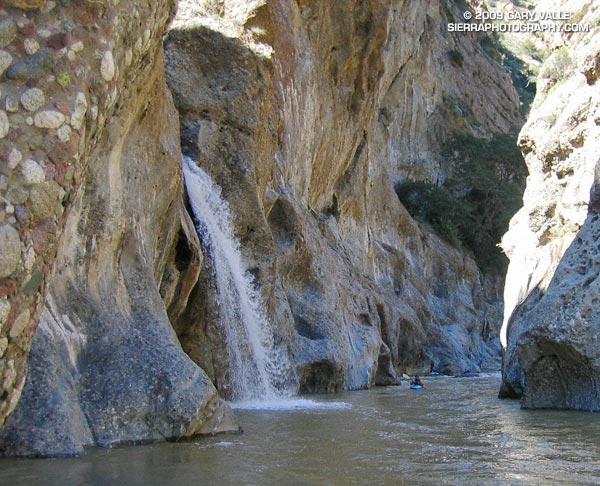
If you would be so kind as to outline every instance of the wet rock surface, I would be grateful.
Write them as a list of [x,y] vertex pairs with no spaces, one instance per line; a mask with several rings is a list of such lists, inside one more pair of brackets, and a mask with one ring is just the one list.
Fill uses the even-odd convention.
[[[182,0],[165,46],[168,83],[180,116],[182,146],[208,171],[233,210],[236,237],[272,324],[276,344],[288,354],[295,371],[289,382],[302,393],[329,392],[397,382],[399,373],[430,371],[457,374],[498,366],[499,351],[495,335],[500,309],[498,277],[482,275],[471,257],[452,247],[410,218],[393,191],[393,180],[407,174],[435,179],[445,172],[439,161],[419,165],[424,154],[435,153],[445,135],[441,121],[448,118],[447,130],[465,127],[489,133],[505,130],[517,121],[517,98],[500,66],[490,59],[465,63],[460,82],[427,81],[433,57],[418,63],[424,51],[460,44],[442,33],[452,13],[442,3],[386,2],[197,2]],[[166,88],[160,42],[175,5],[170,2],[56,2],[13,0],[1,8],[0,189],[0,227],[9,251],[0,258],[0,384],[0,421],[11,415],[0,435],[0,452],[5,455],[60,455],[80,453],[84,446],[139,442],[235,429],[227,403],[226,345],[214,315],[218,299],[211,281],[210,255],[205,255],[184,204],[179,125],[171,96]],[[467,125],[458,117],[445,117],[444,97],[429,93],[456,93],[480,80],[479,94],[488,92],[492,78],[500,87],[489,99],[480,94],[465,106],[474,108]],[[437,79],[458,72],[450,57],[443,55]],[[475,60],[484,55],[476,38],[460,36]],[[20,401],[30,346],[30,372]],[[430,121],[433,128],[425,139],[417,135]],[[402,142],[410,126],[414,142]],[[482,65],[489,69],[485,76],[474,75]]]
[[[407,125],[428,122],[422,96],[407,97],[403,94],[428,74],[428,63],[418,61],[423,49],[439,50],[439,34],[419,36],[427,26],[443,25],[447,15],[438,3],[416,8],[406,2],[338,5],[308,5],[291,2],[250,2],[243,10],[227,6],[211,8],[183,1],[165,44],[167,76],[181,118],[183,149],[211,174],[232,209],[236,234],[276,331],[295,364],[300,392],[324,392],[397,382],[399,371],[437,371],[454,374],[499,366],[499,346],[495,338],[500,318],[499,279],[485,280],[473,260],[415,223],[398,201],[391,184],[399,169],[390,153]],[[217,297],[208,277],[201,278],[186,314],[176,327],[185,350],[205,369],[225,394],[227,380],[222,363],[227,357],[223,338],[213,323]],[[476,118],[490,132],[511,126],[518,120],[516,95],[501,67],[485,58],[490,76],[483,77],[477,93],[485,93],[490,79],[505,79],[507,84],[489,96],[503,97],[507,113],[485,112]],[[441,142],[441,133],[434,143],[422,142],[433,153]],[[461,37],[461,41],[476,51],[478,43]],[[429,108],[443,111],[440,99]],[[381,142],[385,130],[391,146]],[[422,173],[440,170],[420,166]],[[210,260],[202,274],[210,276]],[[409,11],[415,22],[404,22]],[[402,122],[392,121],[401,112]],[[471,79],[470,65],[464,74]],[[410,67],[411,76],[401,74]],[[429,47],[418,46],[416,38]],[[347,19],[342,25],[333,19]]]

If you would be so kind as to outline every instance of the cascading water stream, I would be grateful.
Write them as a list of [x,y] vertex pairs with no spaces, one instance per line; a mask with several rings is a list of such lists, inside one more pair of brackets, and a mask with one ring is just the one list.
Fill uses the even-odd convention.
[[184,156],[182,164],[186,187],[200,237],[212,260],[217,293],[219,321],[225,332],[231,384],[234,401],[272,401],[291,395],[289,390],[281,389],[281,384],[286,382],[292,369],[286,354],[276,348],[269,322],[259,304],[260,299],[242,259],[239,245],[232,231],[231,214],[228,204],[221,196],[221,189],[212,182],[211,178],[188,157]]

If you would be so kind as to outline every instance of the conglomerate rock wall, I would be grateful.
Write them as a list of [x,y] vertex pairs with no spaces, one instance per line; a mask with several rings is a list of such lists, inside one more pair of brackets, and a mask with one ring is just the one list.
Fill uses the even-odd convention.
[[598,340],[598,239],[599,233],[598,178],[600,163],[600,30],[597,25],[600,8],[595,2],[546,1],[540,1],[537,7],[541,11],[570,12],[579,23],[592,26],[589,32],[569,35],[554,34],[547,39],[554,51],[542,67],[538,81],[538,92],[529,118],[520,135],[519,143],[525,155],[530,174],[524,198],[524,206],[515,216],[502,243],[510,258],[505,291],[505,317],[502,332],[506,353],[503,366],[503,383],[500,396],[521,397],[523,406],[533,408],[570,408],[600,411],[599,365],[600,347]]
[[[3,391],[0,406],[1,423],[15,407],[25,378],[26,358],[34,328],[43,306],[45,292],[68,209],[85,174],[87,160],[99,140],[106,136],[107,124],[123,98],[124,74],[136,75],[140,70],[140,59],[147,55],[155,56],[158,38],[174,6],[150,9],[155,20],[146,27],[145,20],[149,12],[133,7],[133,16],[120,16],[125,7],[107,9],[97,2],[83,2],[81,6],[61,7],[56,2],[11,0],[2,3],[0,14],[0,73],[1,77],[0,140],[2,209],[0,213],[2,250],[0,260],[0,292],[2,331],[0,346]],[[140,35],[138,43],[130,34],[134,32]]]
[[[30,2],[15,1],[0,12],[0,56],[3,60],[1,127],[2,187],[2,241],[0,287],[2,291],[2,369],[4,393],[0,405],[4,417],[15,407],[25,379],[25,362],[35,324],[39,320],[29,359],[30,370],[20,403],[0,434],[1,454],[44,455],[76,454],[86,445],[152,440],[208,432],[228,414],[209,378],[183,352],[167,316],[180,314],[199,272],[199,245],[193,226],[183,206],[178,120],[164,76],[161,36],[176,7],[172,2]],[[176,248],[184,248],[196,258],[181,261]]]

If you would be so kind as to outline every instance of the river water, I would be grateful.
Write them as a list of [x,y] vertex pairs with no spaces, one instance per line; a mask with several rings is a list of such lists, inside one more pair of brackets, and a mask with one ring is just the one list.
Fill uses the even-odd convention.
[[359,391],[276,404],[265,405],[266,409],[238,409],[237,415],[245,433],[196,439],[191,442],[165,443],[108,450],[91,449],[83,457],[71,459],[0,459],[0,484],[13,485],[238,485],[331,485],[466,484],[481,485],[600,484],[600,414],[557,411],[523,411],[518,402],[496,399],[500,375],[472,378],[430,377],[425,390],[413,391],[404,386]]

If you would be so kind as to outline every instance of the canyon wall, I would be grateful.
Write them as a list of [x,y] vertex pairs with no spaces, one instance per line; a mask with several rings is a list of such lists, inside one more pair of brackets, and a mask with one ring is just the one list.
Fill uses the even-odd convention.
[[243,256],[264,304],[277,343],[295,367],[287,385],[305,394],[398,383],[398,373],[432,371],[454,374],[497,368],[500,359],[496,335],[501,309],[498,275],[483,275],[469,255],[449,245],[409,216],[394,192],[393,182],[404,177],[442,181],[450,169],[438,153],[443,140],[459,130],[486,136],[518,125],[518,99],[502,67],[486,55],[475,35],[448,36],[445,23],[461,16],[461,7],[449,2],[374,1],[370,2],[226,1],[183,0],[165,41],[165,65],[160,46],[174,6],[169,2],[56,2],[40,0],[11,0],[0,12],[0,59],[3,105],[0,111],[2,240],[0,295],[3,392],[0,409],[6,418],[15,407],[25,380],[27,351],[30,369],[20,402],[0,434],[0,452],[5,455],[79,454],[84,446],[155,440],[235,429],[228,404],[227,349],[217,322],[218,300],[212,280],[210,253],[204,252],[186,207],[182,181],[180,137],[184,151],[209,172],[229,204]]
[[[394,182],[403,179],[422,180],[443,183],[453,168],[441,154],[442,144],[458,132],[468,133],[480,137],[488,137],[492,134],[517,132],[523,123],[519,113],[519,100],[508,72],[488,56],[483,48],[489,40],[486,35],[451,34],[446,31],[447,23],[463,22],[462,14],[467,2],[438,1],[416,7],[413,3],[397,2],[390,14],[388,35],[384,49],[383,58],[385,66],[377,102],[378,117],[372,140],[380,153],[376,156],[387,161],[388,172]],[[471,2],[473,8],[479,8],[478,2]]]
[[500,396],[522,398],[522,406],[530,408],[570,408],[600,411],[600,389],[598,385],[600,348],[598,341],[598,247],[599,225],[598,187],[600,120],[600,30],[597,26],[600,8],[592,2],[540,1],[537,8],[542,11],[559,11],[572,12],[576,21],[591,26],[591,32],[546,36],[553,52],[542,67],[538,81],[538,92],[529,118],[521,133],[519,143],[525,155],[530,174],[524,198],[524,208],[512,219],[509,231],[503,239],[503,246],[510,258],[505,291],[505,317],[502,336],[506,350],[503,368],[503,383]]
[[[280,340],[287,343],[301,392],[320,392],[398,382],[397,372],[434,371],[455,374],[499,367],[500,277],[484,277],[473,260],[413,221],[394,194],[393,182],[402,176],[441,181],[447,172],[440,155],[441,143],[458,130],[487,135],[519,126],[518,98],[504,69],[484,53],[477,36],[450,36],[445,30],[446,22],[463,14],[446,2],[421,3],[381,1],[368,3],[250,2],[242,10],[233,2],[218,3],[183,1],[165,42],[167,78],[180,114],[184,150],[212,175],[232,209],[236,234]],[[195,289],[189,307],[175,326],[185,351],[203,367],[226,396],[225,348],[214,323],[216,295],[207,280]],[[210,256],[203,274],[210,275]]]
[[[168,2],[113,2],[110,7],[91,1],[74,7],[39,1],[30,9],[11,8],[2,11],[3,55],[13,63],[4,72],[2,93],[8,127],[2,139],[4,226],[2,287],[10,290],[3,300],[3,349],[4,395],[2,404],[5,414],[13,409],[25,377],[24,361],[35,323],[45,300],[29,356],[29,373],[20,403],[0,434],[0,452],[12,455],[56,455],[81,453],[83,446],[154,440],[212,431],[229,413],[206,374],[185,355],[168,320],[183,310],[199,272],[199,244],[194,228],[184,208],[178,118],[165,83],[161,39],[176,6]],[[5,266],[11,255],[4,250],[14,248],[16,265]],[[45,44],[32,54],[27,45]],[[181,261],[181,251],[191,259]]]

